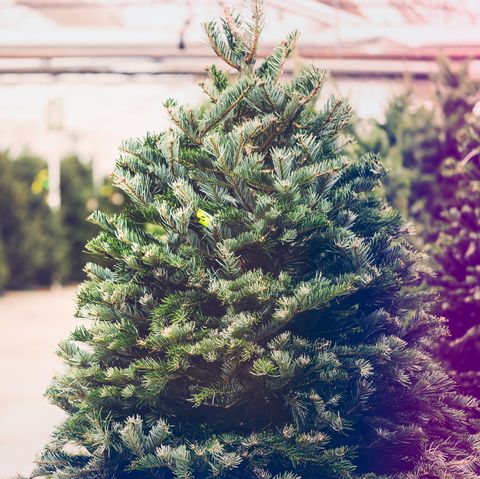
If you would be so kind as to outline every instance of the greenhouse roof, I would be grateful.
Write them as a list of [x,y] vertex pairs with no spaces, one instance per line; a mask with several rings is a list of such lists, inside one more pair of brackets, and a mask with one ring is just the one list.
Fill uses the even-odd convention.
[[[204,38],[201,25],[205,20],[221,15],[224,1],[214,0],[0,0],[0,71],[68,71],[69,67],[79,72],[87,63],[78,59],[87,57],[90,70],[99,69],[107,73],[120,58],[136,60],[127,67],[122,60],[122,69],[162,72],[161,63],[170,65],[165,71],[196,71],[210,53]],[[301,31],[300,53],[303,57],[330,59],[430,60],[442,52],[455,58],[480,57],[480,0],[264,0],[267,13],[267,26],[263,40],[264,52],[293,29]],[[230,5],[242,6],[239,0],[226,2]]]

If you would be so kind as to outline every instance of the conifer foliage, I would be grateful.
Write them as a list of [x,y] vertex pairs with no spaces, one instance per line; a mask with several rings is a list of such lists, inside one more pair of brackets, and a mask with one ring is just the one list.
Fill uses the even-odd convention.
[[402,93],[393,97],[386,109],[384,121],[361,122],[357,121],[351,129],[355,142],[351,148],[354,153],[373,151],[380,153],[390,173],[384,182],[388,200],[408,218],[414,222],[418,234],[415,243],[423,242],[425,248],[429,248],[437,237],[438,221],[442,221],[443,211],[455,203],[455,192],[459,187],[455,182],[458,177],[450,167],[452,161],[461,161],[465,155],[466,118],[471,117],[478,99],[479,83],[469,75],[469,62],[457,64],[445,58],[439,58],[437,65],[437,71],[431,78],[435,88],[430,102],[421,101],[415,94],[414,86],[410,86]]
[[438,72],[434,77],[436,93],[434,106],[428,114],[422,107],[410,116],[410,121],[416,128],[405,132],[412,139],[403,150],[404,167],[415,170],[416,174],[411,182],[410,190],[410,214],[419,226],[424,241],[428,243],[433,242],[437,236],[437,222],[442,219],[443,211],[456,202],[455,195],[459,187],[456,183],[457,175],[450,175],[451,169],[448,164],[453,161],[461,161],[464,157],[464,140],[462,136],[466,130],[466,118],[471,114],[478,100],[479,83],[469,76],[469,63],[456,66],[445,58],[438,61]]
[[[450,171],[448,176],[456,186],[454,200],[444,209],[441,219],[437,224],[440,233],[436,242],[433,246],[435,263],[439,274],[430,281],[440,294],[437,303],[438,312],[448,318],[452,337],[449,341],[441,341],[439,348],[439,353],[449,371],[468,393],[480,397],[480,373],[477,368],[480,363],[480,129],[477,116],[468,115],[465,126],[459,132],[464,144],[464,160],[458,161],[454,158],[446,158],[444,172]],[[480,89],[476,95],[480,102]]]
[[255,60],[262,24],[261,4],[253,0],[251,18],[245,20],[228,10],[223,21],[204,25],[208,40],[219,57],[238,74],[230,76],[211,66],[208,81],[202,84],[210,103],[198,109],[165,102],[174,125],[168,131],[125,143],[116,168],[116,181],[132,200],[121,214],[94,213],[90,219],[104,230],[88,244],[89,251],[110,260],[110,267],[87,265],[89,278],[78,294],[78,317],[91,321],[89,327],[78,327],[59,349],[69,368],[67,373],[56,378],[48,392],[49,398],[69,413],[40,458],[33,477],[44,475],[53,479],[206,478],[245,479],[452,478],[472,479],[477,477],[479,439],[470,432],[469,409],[476,407],[474,399],[457,395],[452,382],[427,353],[430,339],[443,333],[443,323],[427,313],[428,294],[403,289],[419,282],[429,271],[403,236],[407,230],[398,214],[375,192],[385,171],[375,156],[343,157],[340,133],[348,120],[349,108],[341,101],[330,99],[314,110],[326,73],[312,66],[304,68],[291,82],[281,82],[282,67],[298,38],[294,32],[258,65]]

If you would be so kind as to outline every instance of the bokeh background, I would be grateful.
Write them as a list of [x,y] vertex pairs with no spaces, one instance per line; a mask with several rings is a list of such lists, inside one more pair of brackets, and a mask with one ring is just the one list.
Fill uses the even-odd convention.
[[[222,14],[223,0],[0,0],[0,291],[0,479],[31,471],[34,455],[39,452],[62,414],[42,397],[53,373],[62,369],[54,353],[57,343],[74,327],[74,293],[88,257],[83,251],[85,242],[97,232],[85,219],[96,207],[115,212],[125,204],[126,198],[111,185],[110,176],[121,140],[164,129],[168,123],[162,104],[170,96],[182,103],[198,104],[205,100],[199,85],[207,66],[217,62],[204,40],[201,23]],[[334,94],[349,98],[355,114],[350,134],[358,140],[352,151],[374,149],[382,154],[391,172],[386,189],[392,202],[422,228],[422,211],[429,208],[424,196],[412,196],[412,183],[420,172],[428,176],[418,162],[438,154],[446,116],[439,84],[456,92],[463,119],[480,114],[477,83],[480,79],[480,0],[264,0],[267,16],[261,52],[263,56],[293,28],[301,32],[299,47],[285,69],[290,76],[308,62],[332,71],[322,98]]]

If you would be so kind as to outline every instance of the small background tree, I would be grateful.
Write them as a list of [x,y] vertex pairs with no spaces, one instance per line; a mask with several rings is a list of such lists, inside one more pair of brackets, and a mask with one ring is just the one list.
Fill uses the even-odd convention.
[[78,282],[86,277],[82,270],[91,257],[85,252],[85,242],[98,232],[98,227],[88,222],[85,218],[100,205],[104,211],[117,211],[125,203],[125,195],[118,191],[114,191],[110,178],[104,178],[100,185],[94,185],[91,164],[82,162],[77,156],[73,155],[62,160],[60,185],[61,205],[58,210],[53,210],[48,206],[47,197],[49,188],[47,163],[36,156],[25,154],[13,159],[6,151],[0,155],[0,292],[4,289],[22,289],[41,286],[50,286],[53,282],[62,283]]
[[457,188],[454,178],[449,177],[449,167],[444,171],[444,162],[454,160],[461,161],[464,156],[462,132],[465,132],[467,118],[472,115],[478,96],[478,82],[474,81],[468,73],[469,63],[455,64],[444,58],[438,60],[438,72],[431,77],[435,85],[435,93],[432,101],[422,102],[415,99],[413,91],[410,87],[403,93],[393,98],[387,108],[384,122],[355,122],[352,131],[357,144],[353,147],[358,152],[374,151],[380,154],[389,171],[385,184],[387,199],[408,218],[414,221],[416,228],[426,247],[436,239],[436,222],[442,217],[442,211],[455,201],[455,192]]
[[4,275],[4,286],[12,289],[25,288],[34,285],[49,285],[61,269],[62,261],[64,257],[64,245],[61,239],[61,228],[58,217],[51,211],[46,202],[46,196],[48,188],[46,181],[46,164],[39,158],[29,155],[24,155],[13,161],[7,153],[1,153],[0,158],[0,224],[0,240],[3,245],[3,257],[7,264],[3,267]]

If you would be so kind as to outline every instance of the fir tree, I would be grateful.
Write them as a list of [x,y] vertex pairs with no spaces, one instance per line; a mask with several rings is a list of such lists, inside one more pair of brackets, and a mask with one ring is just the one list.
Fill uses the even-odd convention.
[[222,478],[227,479],[478,478],[478,439],[469,425],[469,409],[478,407],[474,399],[459,395],[447,375],[427,354],[430,340],[443,333],[443,323],[426,312],[429,294],[405,289],[418,283],[429,270],[404,238],[405,228],[400,216],[375,192],[385,171],[376,156],[347,157],[342,154],[341,132],[349,118],[349,107],[333,98],[314,110],[326,73],[312,66],[304,69],[289,83],[280,82],[283,65],[298,37],[294,32],[257,66],[256,54],[262,23],[260,4],[253,2],[251,20],[227,11],[223,22],[205,24],[206,35],[216,54],[239,73],[231,77],[211,66],[208,81],[202,85],[210,100],[202,109],[165,102],[175,128],[126,143],[116,166],[116,181],[131,199],[131,205],[119,214],[94,213],[90,219],[104,230],[88,244],[89,251],[111,261],[109,266],[87,265],[89,278],[78,294],[78,317],[91,320],[90,327],[78,327],[59,349],[70,370],[55,379],[47,396],[69,414],[40,458],[33,477],[70,478]]
[[85,253],[85,243],[99,231],[98,227],[86,220],[87,216],[96,208],[101,205],[104,211],[116,212],[120,209],[117,203],[124,204],[124,195],[119,192],[112,192],[113,188],[110,179],[104,178],[102,183],[98,188],[94,184],[92,163],[83,163],[75,154],[63,159],[61,163],[61,180],[60,184],[61,198],[60,218],[63,238],[66,245],[65,261],[63,262],[62,275],[63,282],[81,281],[86,278],[83,271],[85,264],[95,258]]
[[424,109],[419,109],[412,115],[412,90],[408,90],[403,93],[392,97],[386,109],[384,121],[371,120],[366,122],[355,118],[349,127],[354,140],[350,148],[352,154],[359,155],[374,152],[381,156],[389,175],[383,181],[387,201],[401,212],[404,216],[409,217],[410,186],[416,172],[411,166],[406,167],[405,163],[408,163],[407,157],[410,150],[413,137],[417,138],[424,125],[430,125],[430,122],[424,121]]
[[[374,121],[367,125],[363,122],[358,122],[353,128],[355,143],[353,147],[355,153],[373,151],[380,154],[388,172],[384,185],[388,201],[406,217],[414,222],[418,234],[413,240],[418,246],[431,235],[434,221],[439,217],[445,196],[441,192],[443,179],[440,168],[445,148],[439,118],[443,115],[440,101],[435,108],[431,108],[422,103],[415,102],[414,91],[411,87],[405,91],[392,98],[387,107],[384,121]],[[448,63],[440,63],[440,69],[448,67]],[[441,82],[440,73],[435,81]]]
[[439,352],[442,359],[454,378],[461,384],[464,391],[480,398],[480,373],[479,369],[480,359],[480,129],[477,124],[479,118],[471,115],[465,119],[467,126],[460,131],[458,136],[466,143],[464,159],[460,162],[452,158],[447,159],[443,169],[446,176],[452,179],[456,187],[454,202],[444,210],[441,219],[437,224],[440,233],[433,248],[438,275],[431,280],[432,285],[436,288],[439,294],[437,305],[438,312],[448,318],[452,337],[441,342]]
[[83,269],[88,259],[84,252],[84,244],[97,233],[97,228],[86,220],[87,216],[93,210],[88,208],[88,201],[95,200],[92,168],[92,164],[83,164],[78,157],[73,155],[63,159],[61,163],[61,179],[60,183],[61,195],[61,208],[60,213],[64,238],[68,248],[66,266],[64,273],[64,281],[79,281],[84,279]]
[[110,178],[104,178],[100,186],[96,188],[93,178],[93,168],[91,163],[83,163],[75,154],[64,158],[61,163],[61,171],[60,188],[62,201],[60,211],[60,216],[62,231],[66,246],[65,260],[62,266],[62,279],[64,283],[71,282],[78,282],[85,279],[84,268],[86,263],[95,259],[85,252],[85,243],[93,236],[98,233],[98,226],[87,221],[87,216],[100,205],[104,211],[112,213],[119,211],[119,204],[123,204],[125,200],[124,195],[119,192],[113,192],[113,187]]
[[435,88],[432,101],[415,101],[413,88],[409,87],[405,92],[393,98],[387,108],[384,122],[375,122],[367,129],[362,122],[354,126],[353,132],[356,143],[353,151],[358,152],[374,151],[380,153],[389,172],[385,185],[388,200],[406,216],[414,222],[419,235],[418,240],[423,240],[426,247],[436,239],[437,222],[441,219],[444,210],[454,203],[457,186],[454,181],[456,177],[450,177],[449,168],[443,170],[445,160],[461,161],[463,157],[463,141],[461,137],[466,127],[465,118],[471,115],[477,101],[478,83],[469,76],[469,63],[457,65],[445,58],[439,58],[438,63],[438,72],[431,77]]
[[[61,240],[61,228],[58,217],[51,210],[46,201],[47,188],[46,179],[46,163],[35,156],[23,155],[14,159],[6,152],[0,154],[0,244],[0,262],[5,261],[4,266],[0,266],[2,281],[5,288],[16,289],[49,285],[58,274],[64,258],[64,244]],[[36,183],[38,190],[32,186]]]
[[434,77],[436,92],[434,105],[430,112],[421,119],[423,134],[414,133],[412,144],[404,158],[405,167],[416,169],[416,175],[411,183],[410,202],[410,213],[420,227],[420,231],[426,243],[435,241],[437,234],[436,222],[441,219],[442,212],[455,202],[455,193],[458,187],[455,182],[455,178],[445,174],[444,167],[445,160],[461,161],[464,156],[460,132],[464,131],[466,126],[465,118],[473,112],[477,99],[478,83],[471,78],[468,72],[468,63],[456,66],[446,59],[440,59],[438,65],[438,72]]

